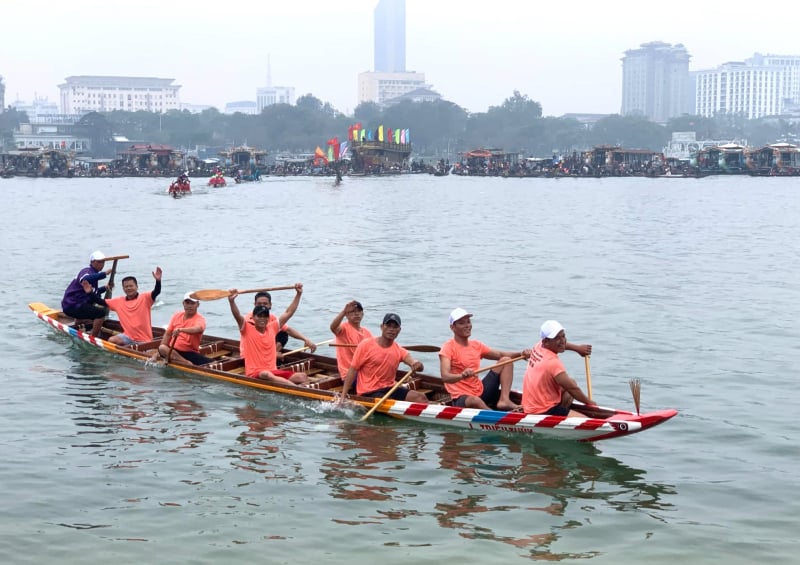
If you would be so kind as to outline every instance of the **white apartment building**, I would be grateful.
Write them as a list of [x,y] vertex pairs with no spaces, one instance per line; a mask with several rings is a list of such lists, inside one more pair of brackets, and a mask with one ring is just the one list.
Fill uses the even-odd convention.
[[763,55],[756,52],[753,57],[745,61],[748,64],[773,68],[780,69],[783,76],[783,89],[781,95],[784,100],[784,104],[800,105],[800,56],[773,55],[771,54]]
[[640,48],[627,50],[622,60],[623,72],[622,104],[621,111],[622,115],[640,114],[655,122],[663,123],[672,118],[691,112],[691,82],[688,68],[690,56],[682,44],[671,45],[660,41],[641,44]]
[[268,86],[257,88],[256,95],[256,105],[258,115],[265,107],[276,104],[286,104],[293,105],[295,101],[295,91],[294,87],[280,86]]
[[382,72],[363,72],[358,75],[358,103],[369,102],[374,102],[381,105],[394,98],[421,88],[431,88],[425,82],[425,73],[407,72],[386,73]]
[[749,64],[755,62],[751,60],[747,62],[733,62],[724,64],[714,70],[695,71],[695,93],[696,114],[705,117],[713,117],[718,114],[736,115],[751,119],[782,114],[784,108],[785,78],[785,72],[781,67]]
[[115,110],[134,111],[145,111],[159,113],[180,109],[179,91],[182,86],[173,84],[174,79],[146,77],[82,76],[70,76],[59,86],[62,114],[82,114],[94,111],[103,112]]

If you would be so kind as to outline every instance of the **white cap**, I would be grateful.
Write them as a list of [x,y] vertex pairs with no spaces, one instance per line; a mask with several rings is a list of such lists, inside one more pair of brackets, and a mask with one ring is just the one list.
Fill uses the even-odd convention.
[[105,260],[105,256],[101,251],[97,250],[92,253],[89,258],[89,262],[96,261],[103,261]]
[[452,324],[466,316],[470,317],[473,315],[462,308],[455,308],[450,314],[449,318],[449,322],[452,326]]
[[541,325],[540,331],[540,335],[542,339],[552,339],[556,337],[561,331],[564,331],[564,327],[558,322],[554,320],[548,320]]
[[195,302],[199,302],[197,299],[192,296],[192,292],[191,291],[184,294],[183,300],[189,300]]

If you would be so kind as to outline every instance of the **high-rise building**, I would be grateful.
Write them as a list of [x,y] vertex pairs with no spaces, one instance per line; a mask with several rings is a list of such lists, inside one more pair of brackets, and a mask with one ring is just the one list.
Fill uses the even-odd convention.
[[94,111],[101,112],[116,110],[135,111],[144,111],[162,113],[174,109],[180,109],[179,91],[181,86],[172,84],[174,79],[146,77],[88,76],[70,76],[65,79],[65,83],[58,86],[60,90],[61,109],[64,114],[83,114]]
[[379,0],[374,13],[374,71],[360,73],[358,77],[358,103],[375,102],[382,105],[390,100],[421,88],[431,88],[425,82],[425,74],[405,70],[405,0]]
[[682,44],[671,45],[660,41],[641,44],[640,48],[628,50],[622,59],[623,71],[622,106],[621,111],[623,115],[640,114],[655,122],[663,123],[671,118],[694,112],[692,104],[692,85],[688,68],[690,56]]
[[5,106],[5,101],[4,97],[5,93],[5,84],[4,84],[2,75],[0,75],[0,112],[1,114],[4,110]]
[[781,68],[761,65],[753,65],[742,62],[728,62],[714,69],[695,72],[696,114],[706,117],[713,117],[717,115],[741,116],[750,119],[778,115],[783,111],[784,74]]
[[406,33],[405,18],[405,0],[379,0],[374,12],[374,72],[397,73],[405,71],[405,37]]

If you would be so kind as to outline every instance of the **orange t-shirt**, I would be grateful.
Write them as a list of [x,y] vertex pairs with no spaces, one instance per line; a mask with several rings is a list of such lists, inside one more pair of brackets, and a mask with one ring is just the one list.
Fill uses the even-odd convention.
[[153,339],[151,319],[151,309],[154,303],[151,292],[141,293],[133,300],[127,300],[127,296],[122,296],[105,300],[109,310],[116,312],[123,330],[124,334],[134,341],[139,342],[151,341]]
[[240,330],[241,343],[239,348],[246,349],[248,353],[245,357],[245,374],[249,377],[256,377],[263,371],[274,372],[277,368],[276,358],[277,350],[275,338],[278,331],[278,319],[271,315],[263,333],[259,332],[255,327],[254,323],[245,321]]
[[[253,324],[253,317],[252,312],[248,312],[244,317],[245,323]],[[246,346],[242,341],[240,344],[240,357],[246,358],[245,350]],[[278,318],[274,314],[270,313],[268,325],[274,321],[277,325]],[[285,330],[286,326],[285,324],[284,326],[280,327],[280,330]]]
[[[444,344],[440,349],[439,356],[450,359],[452,373],[460,374],[467,369],[472,369],[477,371],[480,367],[480,360],[492,349],[481,342],[474,340],[468,341],[467,347],[457,343],[453,338]],[[483,392],[483,383],[477,375],[453,383],[444,383],[453,400],[463,395],[471,395],[480,397]]]
[[527,368],[523,378],[522,406],[525,413],[532,414],[540,414],[545,412],[561,402],[562,390],[555,380],[555,376],[567,370],[556,353],[544,348],[540,341],[534,348],[529,359]]
[[180,333],[174,344],[174,349],[180,351],[190,351],[197,352],[199,351],[202,334],[205,330],[206,326],[206,321],[204,317],[198,313],[188,318],[184,318],[185,311],[179,311],[172,316],[167,328],[167,332],[171,332],[175,329],[180,328],[194,327],[200,325],[202,329],[201,333],[195,334]]
[[[356,330],[349,322],[345,321],[340,326],[339,331],[336,335],[335,344],[357,344],[366,339],[374,338],[370,331],[362,326],[360,330]],[[355,348],[349,347],[339,347],[336,352],[338,369],[341,376],[345,377],[351,365],[355,352]]]
[[357,385],[356,390],[359,395],[379,389],[393,386],[395,382],[396,372],[401,361],[408,355],[408,351],[394,342],[388,347],[381,347],[378,343],[377,338],[361,341],[355,351],[351,367],[355,368],[358,373]]

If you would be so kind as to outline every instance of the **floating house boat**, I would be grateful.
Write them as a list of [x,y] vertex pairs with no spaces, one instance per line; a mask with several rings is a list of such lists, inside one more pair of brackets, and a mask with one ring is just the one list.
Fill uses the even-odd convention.
[[127,174],[152,175],[170,175],[177,171],[185,169],[185,157],[183,152],[173,149],[170,145],[154,144],[133,144],[126,149],[118,152],[118,157],[114,167],[117,171]]
[[693,162],[700,174],[746,174],[748,171],[746,153],[746,147],[735,143],[729,143],[706,148],[704,148],[698,151],[695,162]]
[[584,154],[584,161],[594,176],[616,176],[643,175],[651,173],[655,165],[660,166],[664,158],[661,153],[645,149],[627,149],[617,146],[599,145]]
[[245,175],[253,175],[260,171],[264,171],[267,167],[267,158],[268,152],[243,145],[235,147],[219,152],[220,157],[224,160],[223,166],[226,171],[233,175],[240,171]]
[[800,148],[794,144],[786,143],[775,143],[747,152],[747,161],[749,173],[754,176],[795,176],[800,175]]

